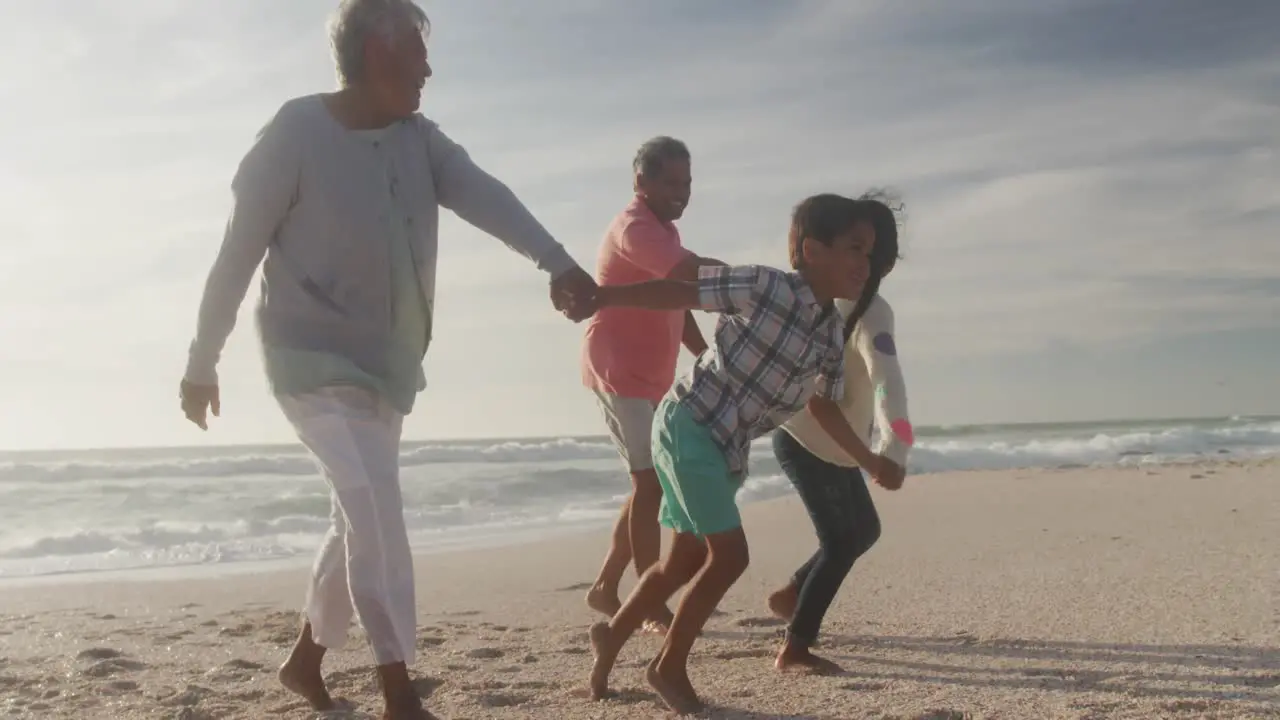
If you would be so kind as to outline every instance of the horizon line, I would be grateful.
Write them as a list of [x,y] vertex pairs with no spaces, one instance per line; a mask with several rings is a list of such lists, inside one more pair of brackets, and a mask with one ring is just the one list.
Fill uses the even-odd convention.
[[[1189,423],[1215,420],[1226,421],[1235,419],[1264,421],[1271,420],[1280,421],[1280,414],[1258,414],[1241,413],[1227,415],[1133,417],[1104,418],[1087,420],[971,423],[951,423],[916,426],[917,434],[926,435],[931,431],[944,433],[985,428],[990,429],[1018,429],[1083,427],[1101,425],[1168,423]],[[81,454],[101,452],[148,451],[194,451],[225,450],[235,448],[281,448],[298,446],[297,440],[289,442],[239,443],[218,443],[206,445],[134,445],[58,448],[54,447],[18,449],[0,448],[0,456],[20,456],[26,454],[47,454],[58,453]],[[405,439],[401,441],[402,447],[436,443],[452,443],[469,442],[494,444],[517,441],[527,442],[566,439],[588,439],[607,438],[606,433],[584,434],[442,437],[423,439]]]

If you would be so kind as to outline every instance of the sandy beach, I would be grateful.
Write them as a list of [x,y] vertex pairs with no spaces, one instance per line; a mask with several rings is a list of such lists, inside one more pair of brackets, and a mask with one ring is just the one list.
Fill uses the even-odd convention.
[[[828,616],[820,651],[844,666],[846,674],[829,677],[781,677],[771,668],[781,626],[764,611],[764,598],[816,547],[808,517],[794,498],[751,505],[744,511],[753,562],[694,651],[693,680],[717,718],[889,718],[943,720],[970,718],[1280,718],[1280,462],[1271,460],[1116,469],[1037,470],[927,475],[911,478],[900,493],[873,490],[884,523],[883,539],[855,568]],[[275,683],[274,671],[295,636],[305,568],[195,578],[56,580],[0,584],[0,718],[304,719],[315,716]],[[665,715],[640,673],[660,640],[639,636],[626,649],[614,678],[617,699],[589,703],[583,689],[591,659],[585,629],[596,619],[581,601],[604,550],[605,534],[596,531],[511,547],[422,556],[418,560],[420,624],[416,669],[433,711],[443,718],[647,718]],[[330,687],[356,707],[333,718],[373,718],[379,704],[360,630],[354,627],[348,647],[329,656]]]

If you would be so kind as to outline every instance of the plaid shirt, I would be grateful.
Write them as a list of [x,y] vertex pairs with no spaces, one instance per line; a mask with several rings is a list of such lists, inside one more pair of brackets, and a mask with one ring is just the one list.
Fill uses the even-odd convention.
[[762,266],[736,266],[701,266],[698,281],[700,306],[704,310],[721,313],[712,347],[699,358],[690,373],[676,382],[671,393],[708,429],[725,455],[731,473],[745,474],[751,441],[771,431],[801,409],[815,393],[836,401],[843,395],[843,317],[837,310],[819,305],[807,281],[802,276]]

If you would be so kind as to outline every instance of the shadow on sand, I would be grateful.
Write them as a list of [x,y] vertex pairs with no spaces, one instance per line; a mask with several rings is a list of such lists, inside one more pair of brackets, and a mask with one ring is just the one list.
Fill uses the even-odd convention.
[[[1126,696],[1169,700],[1184,712],[1194,712],[1201,702],[1280,703],[1280,648],[1242,645],[1163,645],[979,639],[963,634],[951,637],[830,636],[824,644],[852,678],[873,682],[898,680],[979,687],[1000,687],[1014,689],[1053,689],[1060,692],[1111,692]],[[858,653],[858,649],[902,651],[935,656],[946,662],[910,661]],[[983,667],[988,663],[1011,660],[1024,661],[1019,667]],[[1096,670],[1083,667],[1087,662],[1123,666],[1112,670]]]

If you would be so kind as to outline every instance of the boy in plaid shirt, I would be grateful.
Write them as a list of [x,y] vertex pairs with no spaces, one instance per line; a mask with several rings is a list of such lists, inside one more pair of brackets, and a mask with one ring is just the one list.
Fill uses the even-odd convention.
[[700,309],[720,313],[712,348],[700,356],[688,376],[678,381],[659,407],[652,431],[652,454],[663,492],[660,519],[675,535],[667,558],[647,571],[611,622],[594,624],[589,634],[596,659],[589,682],[594,699],[608,695],[608,678],[620,649],[649,615],[696,575],[696,580],[680,602],[660,653],[647,666],[646,679],[671,709],[679,713],[696,713],[703,707],[686,672],[689,650],[716,606],[748,566],[748,547],[735,499],[744,478],[750,441],[769,432],[806,406],[835,429],[832,437],[875,476],[884,460],[870,452],[846,422],[836,403],[843,393],[843,318],[833,305],[835,298],[857,300],[869,274],[868,257],[876,237],[866,205],[849,198],[826,193],[808,198],[795,208],[788,240],[793,273],[758,265],[700,267],[697,283],[666,280],[600,287],[595,300],[600,307],[623,306],[667,310]]

